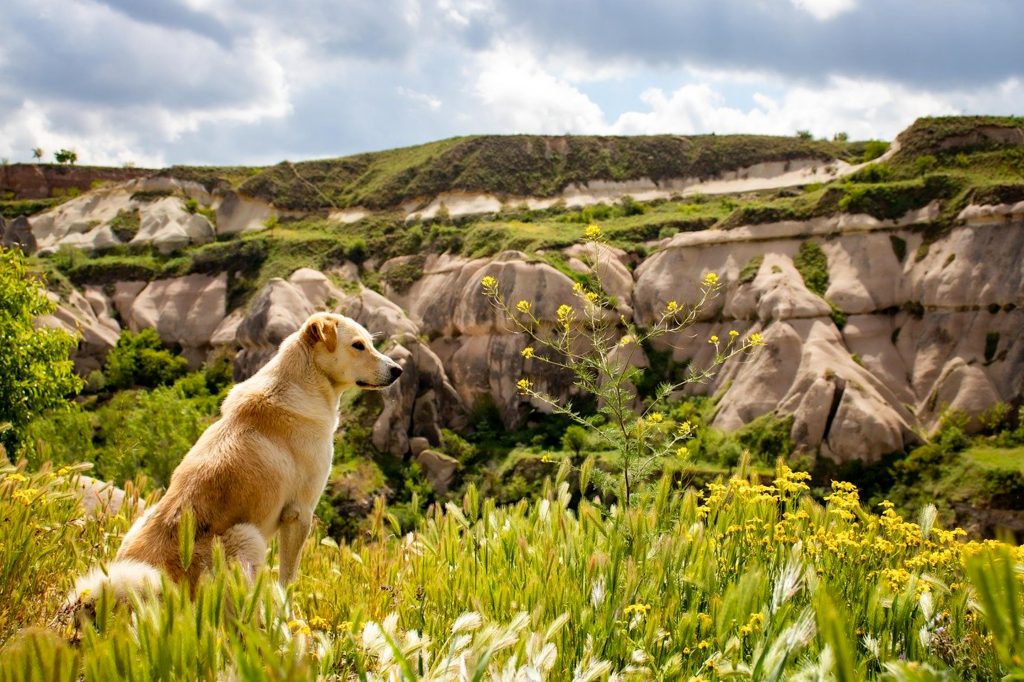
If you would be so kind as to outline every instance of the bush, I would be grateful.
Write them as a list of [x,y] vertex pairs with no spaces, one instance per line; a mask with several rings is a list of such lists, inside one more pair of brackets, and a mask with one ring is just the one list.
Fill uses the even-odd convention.
[[570,425],[566,430],[562,438],[562,443],[563,449],[572,452],[575,457],[579,457],[583,451],[588,447],[589,441],[588,431],[580,425]]
[[109,225],[115,236],[123,242],[129,242],[136,236],[140,228],[141,219],[139,209],[123,209],[110,221]]
[[862,160],[865,162],[869,162],[883,155],[889,148],[889,143],[887,142],[875,140],[870,140],[865,145]]
[[739,274],[739,282],[742,284],[746,284],[751,282],[756,278],[764,259],[764,255],[758,255],[753,257],[744,265]]
[[801,276],[807,289],[823,297],[828,289],[829,280],[827,256],[818,244],[812,241],[803,241],[800,246],[798,254],[793,260],[793,264]]
[[185,359],[175,355],[163,347],[161,339],[154,329],[148,328],[134,334],[127,330],[123,332],[116,345],[108,354],[104,371],[108,388],[116,390],[137,387],[154,387],[170,384],[187,373],[188,368]]

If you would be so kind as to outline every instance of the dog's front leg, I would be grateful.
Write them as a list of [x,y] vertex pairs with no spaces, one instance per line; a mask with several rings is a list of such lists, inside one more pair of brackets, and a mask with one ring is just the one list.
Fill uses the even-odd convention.
[[298,505],[291,504],[286,506],[281,515],[281,524],[279,529],[280,539],[280,556],[279,581],[282,586],[286,586],[295,578],[303,544],[310,530],[312,518],[312,509],[306,510],[301,509]]

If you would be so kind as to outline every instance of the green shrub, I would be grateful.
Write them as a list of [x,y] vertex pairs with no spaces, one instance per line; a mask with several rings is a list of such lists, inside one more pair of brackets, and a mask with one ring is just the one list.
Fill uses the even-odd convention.
[[786,460],[792,452],[791,432],[795,418],[791,415],[779,416],[772,413],[768,413],[753,420],[738,430],[734,435],[735,440],[746,449],[767,463],[771,463],[781,458]]
[[581,426],[573,424],[569,426],[566,430],[562,438],[562,443],[563,449],[572,452],[575,457],[579,457],[584,450],[588,448],[590,440],[589,435],[587,430]]
[[823,297],[828,289],[829,280],[827,256],[819,245],[812,241],[803,241],[800,246],[797,256],[793,259],[793,263],[803,280],[807,289]]
[[147,328],[135,334],[127,330],[123,332],[116,345],[108,354],[104,370],[108,387],[112,389],[120,389],[138,387],[154,387],[170,384],[187,373],[187,362],[164,347],[155,329]]
[[764,259],[764,255],[758,255],[753,257],[744,265],[739,274],[739,282],[742,284],[746,284],[751,282],[756,278]]
[[407,262],[389,266],[381,272],[381,276],[390,288],[399,293],[402,293],[409,289],[416,281],[422,277],[424,272],[423,268],[424,260],[421,258],[415,258]]
[[476,457],[477,451],[477,447],[450,429],[442,429],[442,441],[441,446],[444,453],[454,458],[460,462],[467,462],[472,460]]
[[117,214],[109,223],[111,229],[117,238],[123,242],[130,242],[137,234],[140,228],[140,213],[138,209],[122,209]]
[[883,155],[889,148],[889,143],[887,142],[876,140],[870,140],[865,145],[862,161],[869,162]]

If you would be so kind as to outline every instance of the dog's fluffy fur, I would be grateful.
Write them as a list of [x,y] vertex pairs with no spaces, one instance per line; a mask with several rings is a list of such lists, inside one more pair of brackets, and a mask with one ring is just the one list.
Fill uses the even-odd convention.
[[[88,605],[105,589],[115,598],[135,592],[159,590],[162,576],[194,586],[200,574],[210,566],[214,542],[222,543],[226,556],[239,561],[251,575],[263,563],[268,541],[280,531],[280,582],[287,585],[296,573],[301,547],[308,533],[315,506],[325,486],[331,468],[340,394],[349,387],[382,388],[394,382],[402,371],[395,362],[374,349],[370,334],[352,319],[339,315],[321,313],[311,316],[299,331],[284,340],[273,359],[251,378],[235,386],[224,400],[220,419],[205,431],[175,470],[165,496],[138,519],[125,536],[113,562],[78,579],[68,601]],[[187,571],[182,565],[178,532],[184,513],[194,515],[195,537],[193,556]]]

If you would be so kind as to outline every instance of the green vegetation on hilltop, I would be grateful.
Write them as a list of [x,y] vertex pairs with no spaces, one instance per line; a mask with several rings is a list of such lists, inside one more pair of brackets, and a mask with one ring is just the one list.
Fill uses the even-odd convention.
[[210,186],[223,170],[224,181],[246,193],[266,200],[283,209],[307,210],[361,206],[373,209],[388,209],[445,192],[458,191],[495,194],[500,197],[552,196],[569,186],[599,180],[619,182],[647,178],[656,182],[672,178],[713,178],[720,173],[764,162],[812,158],[826,162],[863,153],[853,144],[754,135],[650,136],[609,137],[573,136],[490,135],[455,138],[416,146],[333,159],[280,164],[255,171],[246,179],[244,169],[193,169],[176,167],[167,171],[175,176],[203,181]]

